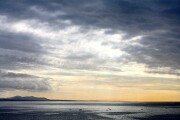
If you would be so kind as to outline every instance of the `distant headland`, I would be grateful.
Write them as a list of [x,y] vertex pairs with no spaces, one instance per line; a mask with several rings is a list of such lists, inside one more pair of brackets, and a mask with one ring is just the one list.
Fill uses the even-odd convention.
[[40,97],[28,96],[13,96],[15,97],[4,98],[0,98],[0,101],[77,101],[75,100],[54,100],[48,99],[44,97]]
[[15,97],[4,98],[0,98],[0,101],[48,101],[49,99],[42,97],[26,96],[22,97],[24,96],[13,96]]

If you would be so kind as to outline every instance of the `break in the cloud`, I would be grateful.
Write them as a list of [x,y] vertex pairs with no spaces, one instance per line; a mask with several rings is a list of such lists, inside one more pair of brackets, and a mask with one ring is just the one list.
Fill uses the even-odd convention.
[[[71,90],[74,83],[79,82],[84,85],[84,81],[96,82],[95,86],[99,84],[106,85],[111,83],[115,86],[122,86],[134,86],[141,89],[147,87],[148,81],[150,85],[152,76],[158,86],[148,88],[156,90],[176,90],[180,88],[172,89],[173,84],[164,87],[159,80],[160,79],[176,79],[176,84],[179,79],[180,69],[180,43],[179,39],[180,25],[180,13],[179,0],[140,0],[136,1],[132,0],[77,0],[54,0],[50,1],[44,0],[22,0],[18,2],[9,0],[5,1],[0,1],[0,68],[7,73],[11,71],[15,73],[27,73],[33,76],[41,76],[36,78],[30,76],[26,78],[33,84],[24,85],[24,78],[20,77],[17,81],[17,77],[2,79],[0,89],[18,89],[25,88],[25,90],[35,89],[34,84],[38,83],[37,90],[48,90],[48,85],[54,88],[59,88],[59,83],[62,85],[60,90]],[[42,82],[44,78],[51,78],[51,82],[45,83]],[[101,82],[97,75],[109,78]],[[135,83],[139,77],[143,78],[142,82]],[[64,88],[67,82],[70,88]],[[122,82],[125,77],[126,83]],[[74,82],[69,84],[69,80]],[[168,81],[164,80],[165,84]],[[119,77],[114,78],[115,75]],[[16,85],[17,82],[21,84]]]

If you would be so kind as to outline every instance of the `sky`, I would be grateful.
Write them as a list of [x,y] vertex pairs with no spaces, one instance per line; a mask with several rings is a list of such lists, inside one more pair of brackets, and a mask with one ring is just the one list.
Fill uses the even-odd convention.
[[15,95],[45,97],[50,99],[81,100],[100,100],[123,101],[180,101],[180,8],[180,0],[50,0],[1,0],[0,3],[0,97],[10,97]]

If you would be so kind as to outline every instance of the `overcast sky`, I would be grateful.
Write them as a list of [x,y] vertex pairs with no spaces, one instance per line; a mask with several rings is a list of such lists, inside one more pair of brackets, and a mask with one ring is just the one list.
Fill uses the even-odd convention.
[[28,95],[46,97],[52,99],[65,99],[88,100],[108,100],[163,101],[176,101],[180,100],[180,25],[180,0],[50,0],[1,0],[0,3],[0,97],[6,97],[18,95],[26,96]]

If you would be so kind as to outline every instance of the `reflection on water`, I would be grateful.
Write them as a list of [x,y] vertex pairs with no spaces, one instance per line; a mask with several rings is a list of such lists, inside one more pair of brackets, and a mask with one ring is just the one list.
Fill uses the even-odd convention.
[[138,120],[136,119],[143,120],[180,120],[180,103],[140,103],[120,102],[93,102],[71,101],[23,101],[25,102],[19,101],[20,102],[15,101],[13,102],[1,101],[0,104],[0,120],[97,120]]

